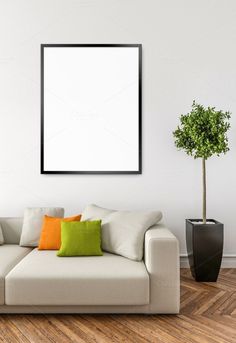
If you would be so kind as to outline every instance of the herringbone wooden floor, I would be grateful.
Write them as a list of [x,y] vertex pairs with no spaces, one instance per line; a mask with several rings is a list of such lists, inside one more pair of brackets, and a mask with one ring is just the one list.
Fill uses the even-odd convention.
[[196,283],[190,276],[189,270],[181,269],[181,312],[178,316],[172,315],[154,315],[150,316],[138,315],[37,315],[4,315],[0,316],[0,341],[12,343],[19,342],[41,342],[45,343],[50,342],[61,343],[74,342],[89,343],[93,342],[104,343],[118,343],[122,342],[143,343],[147,342],[166,343],[236,343],[236,269],[222,269],[217,283]]

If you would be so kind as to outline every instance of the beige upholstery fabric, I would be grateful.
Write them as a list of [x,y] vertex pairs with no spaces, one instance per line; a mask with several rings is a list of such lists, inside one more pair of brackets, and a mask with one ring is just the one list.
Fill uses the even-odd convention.
[[82,257],[69,257],[61,258],[57,257],[55,251],[39,251],[35,249],[6,276],[6,304],[9,305],[143,305],[149,303],[149,277],[143,262],[132,261],[126,258],[106,253],[102,256]]
[[0,224],[3,232],[4,242],[6,244],[19,244],[21,233],[23,221],[23,218],[11,217],[1,217],[0,220]]
[[150,298],[149,313],[178,313],[180,304],[180,276],[179,253],[179,248],[178,241],[174,235],[162,224],[157,224],[147,231],[145,237],[145,262],[147,270],[150,276]]
[[0,304],[4,304],[5,283],[5,277],[12,268],[32,250],[28,248],[19,247],[18,245],[10,245],[6,244],[1,246],[0,247]]
[[20,246],[35,247],[37,247],[39,242],[44,215],[45,215],[62,218],[64,215],[64,209],[59,207],[54,207],[56,208],[50,207],[39,207],[37,208],[26,208],[24,212],[24,214],[22,230],[20,241]]
[[103,250],[123,256],[134,260],[141,261],[143,258],[143,252],[144,234],[149,227],[160,221],[162,217],[162,213],[159,211],[120,211],[104,209],[95,205],[88,205],[82,213],[82,220],[91,220],[102,219],[102,246]]
[[4,242],[4,239],[1,225],[0,223],[0,244],[1,246]]
[[0,314],[7,313],[33,313],[37,314],[50,313],[60,314],[61,313],[68,313],[73,314],[80,313],[84,314],[85,313],[118,313],[123,314],[121,313],[140,314],[149,314],[149,305],[125,305],[121,306],[117,305],[108,305],[104,306],[102,305],[94,305],[96,306],[91,305],[75,306],[69,305],[71,306],[40,306],[36,305],[28,306],[18,306],[0,305]]
[[[27,306],[15,306],[1,305],[4,301],[4,276],[24,257],[19,266],[29,257],[24,255],[32,250],[14,245],[6,245],[0,246],[0,313],[103,313],[178,313],[179,309],[179,265],[178,242],[174,235],[162,224],[159,224],[154,226],[146,232],[145,239],[145,259],[146,267],[149,273],[150,281],[150,305],[148,300],[144,305],[132,304],[132,299],[129,305],[110,305],[102,304],[96,305],[91,298],[91,305],[72,306],[70,305],[57,306],[53,303],[48,306],[36,306],[32,303]],[[15,243],[19,242],[20,235],[22,224],[22,218],[0,218],[0,222],[2,226],[4,235],[5,243]],[[27,263],[27,277],[29,277],[29,269],[31,268],[36,279],[37,274],[37,268],[42,274],[42,263],[39,269],[35,258],[35,269],[29,260]],[[62,270],[59,266],[56,267],[57,271],[66,274],[69,280],[68,265],[64,258],[59,258],[63,263]],[[51,280],[49,284],[49,291],[53,292],[57,291],[57,279],[53,276],[55,280]],[[94,277],[98,274],[106,276],[105,264],[103,270],[101,265],[98,271],[95,270]],[[131,283],[128,292],[136,291],[133,280],[133,271],[130,276]],[[35,300],[36,296],[32,280],[29,280],[30,284],[29,288],[32,296]],[[72,274],[84,269],[83,265],[79,264],[77,269],[73,262]],[[17,287],[13,290],[11,287],[14,296],[17,300],[21,296],[21,292],[18,292]],[[45,258],[43,263],[48,268],[48,264],[55,266],[50,259]],[[140,266],[140,262],[135,262],[124,259],[134,265]],[[18,274],[18,280],[22,286],[24,279],[20,280],[20,274]],[[111,286],[106,289],[106,295],[113,296],[109,294]],[[64,287],[64,293],[69,294],[68,287]],[[40,279],[36,289],[40,288]],[[91,274],[91,285],[94,280]],[[127,292],[124,286],[121,291]],[[24,282],[27,288],[28,281]],[[127,278],[124,285],[128,284]],[[56,269],[52,274],[56,275]],[[125,275],[128,279],[129,275]],[[70,280],[66,285],[70,284]],[[116,258],[123,258],[118,256]]]

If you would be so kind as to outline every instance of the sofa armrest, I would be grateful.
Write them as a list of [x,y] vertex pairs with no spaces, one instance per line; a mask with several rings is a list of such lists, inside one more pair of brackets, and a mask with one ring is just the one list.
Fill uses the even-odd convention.
[[145,253],[144,255],[145,263],[150,279],[150,306],[149,313],[179,313],[180,303],[180,274],[179,251],[179,244],[177,238],[166,228],[164,224],[156,224],[147,231],[145,235]]

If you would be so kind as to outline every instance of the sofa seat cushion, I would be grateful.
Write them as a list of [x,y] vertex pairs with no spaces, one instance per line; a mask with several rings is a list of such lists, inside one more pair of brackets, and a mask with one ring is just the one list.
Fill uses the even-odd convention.
[[57,257],[55,251],[39,251],[35,249],[20,262],[6,277],[6,304],[9,305],[143,305],[149,303],[149,277],[143,262],[132,261],[123,257],[107,253],[102,256],[65,257],[63,258]]
[[18,262],[24,258],[27,254],[31,252],[32,249],[28,248],[21,247],[17,245],[11,244],[6,244],[2,246],[0,246],[0,305],[3,305],[5,301],[5,277]]

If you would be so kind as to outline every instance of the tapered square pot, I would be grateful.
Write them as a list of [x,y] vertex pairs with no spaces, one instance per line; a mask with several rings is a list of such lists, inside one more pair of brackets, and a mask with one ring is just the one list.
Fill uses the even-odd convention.
[[196,281],[209,282],[216,282],[219,274],[222,259],[223,247],[223,231],[224,227],[222,223],[212,219],[208,219],[206,224],[202,224],[202,220],[198,219],[186,219],[186,238],[188,257],[189,262],[192,275]]

